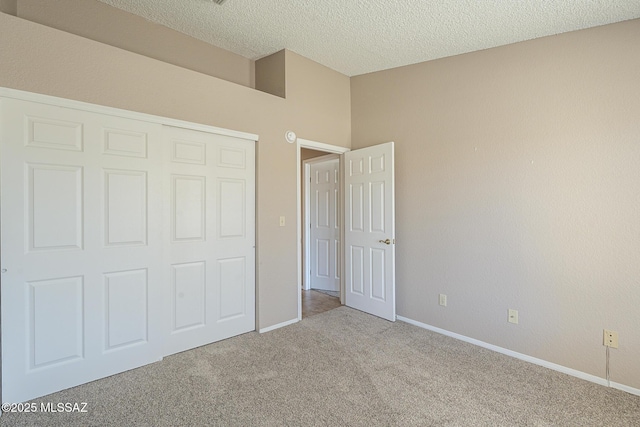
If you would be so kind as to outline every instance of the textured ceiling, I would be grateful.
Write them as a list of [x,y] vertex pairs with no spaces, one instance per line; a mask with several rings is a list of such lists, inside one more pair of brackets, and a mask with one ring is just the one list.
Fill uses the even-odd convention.
[[316,0],[228,0],[221,6],[209,0],[99,0],[106,3],[251,59],[256,59],[286,48],[349,76],[371,72],[546,36],[640,17],[640,0]]

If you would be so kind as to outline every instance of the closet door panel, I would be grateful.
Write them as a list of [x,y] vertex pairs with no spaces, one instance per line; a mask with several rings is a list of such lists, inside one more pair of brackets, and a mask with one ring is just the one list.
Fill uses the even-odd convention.
[[1,189],[2,265],[7,271],[2,278],[2,363],[3,400],[19,402],[147,364],[161,358],[161,337],[162,291],[167,281],[162,272],[162,238],[161,219],[153,217],[161,210],[162,125],[30,102],[3,98],[1,102]]
[[198,318],[187,327],[177,328],[175,323],[168,333],[165,354],[171,354],[247,332],[255,329],[255,244],[254,213],[255,183],[254,142],[210,133],[166,126],[165,131],[165,146],[170,155],[164,174],[165,184],[171,188],[172,199],[167,214],[170,219],[168,227],[172,229],[173,238],[165,244],[167,268],[175,272],[180,268],[198,268],[198,274],[185,275],[174,283],[170,298],[174,307],[174,319],[178,319],[178,312],[187,312]]

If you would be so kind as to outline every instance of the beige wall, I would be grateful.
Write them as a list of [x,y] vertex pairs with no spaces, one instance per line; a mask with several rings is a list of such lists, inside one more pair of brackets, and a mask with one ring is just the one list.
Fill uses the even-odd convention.
[[280,97],[286,98],[286,67],[285,63],[286,55],[286,49],[280,51],[255,61],[255,89]]
[[0,12],[10,14],[16,16],[17,12],[17,0],[0,0]]
[[302,163],[306,160],[311,159],[316,157],[325,156],[329,154],[329,153],[321,151],[305,148],[301,148],[300,153],[300,158]]
[[17,16],[32,21],[133,52],[249,87],[253,87],[253,61],[132,14],[94,0],[12,0],[17,6]]
[[[350,145],[350,111],[349,78],[290,52],[286,52],[289,98],[285,100],[259,91],[212,77],[8,15],[0,14],[0,86],[40,93],[259,134],[261,139],[257,144],[257,235],[258,325],[263,328],[297,318],[296,195],[296,145],[285,143],[284,134],[287,129],[294,130],[300,137],[346,147]],[[278,227],[281,214],[287,217],[286,227]]]
[[[351,78],[353,147],[358,148],[391,140],[396,141],[397,283],[398,315],[604,378],[605,374],[605,348],[602,344],[602,328],[614,329],[620,333],[620,348],[611,352],[611,380],[640,389],[640,48],[640,19]],[[507,324],[508,308],[519,309],[520,325]],[[448,294],[448,308],[438,306],[438,293]]]

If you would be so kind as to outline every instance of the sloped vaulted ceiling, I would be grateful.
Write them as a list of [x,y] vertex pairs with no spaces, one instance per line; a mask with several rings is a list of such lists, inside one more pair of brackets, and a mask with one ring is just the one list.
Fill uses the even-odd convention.
[[349,76],[357,75],[493,47],[531,39],[640,17],[640,1],[632,0],[394,0],[226,0],[221,6],[210,0],[99,0],[105,3],[130,12],[251,59],[256,59],[285,48],[289,49]]

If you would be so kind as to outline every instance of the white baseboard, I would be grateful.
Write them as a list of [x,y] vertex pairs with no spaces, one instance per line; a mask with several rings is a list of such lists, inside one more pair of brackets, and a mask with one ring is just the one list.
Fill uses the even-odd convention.
[[633,388],[628,386],[612,382],[608,384],[607,380],[590,374],[550,362],[520,353],[490,344],[485,342],[452,332],[401,316],[396,316],[398,320],[456,339],[512,357],[557,371],[588,381],[604,386],[608,386],[636,395],[640,396],[640,389]]
[[610,382],[610,387],[632,394],[639,396],[640,396],[640,389],[635,388],[631,387],[621,384],[613,382]]
[[259,330],[258,332],[262,334],[267,332],[287,326],[298,322],[299,320],[295,318],[272,326],[260,329]]

